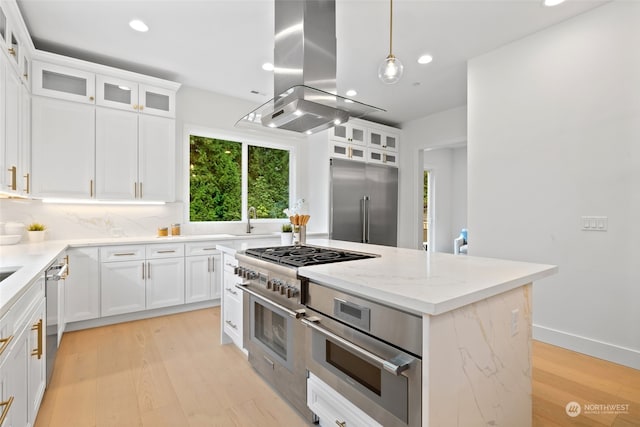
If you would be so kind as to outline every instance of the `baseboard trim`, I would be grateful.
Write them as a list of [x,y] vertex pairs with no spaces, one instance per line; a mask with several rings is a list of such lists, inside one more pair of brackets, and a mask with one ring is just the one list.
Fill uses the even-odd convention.
[[67,323],[65,328],[65,332],[75,331],[79,330],[111,325],[119,323],[145,319],[155,317],[174,314],[212,307],[220,306],[220,299],[211,300],[163,308],[147,310],[143,311],[99,318],[82,321]]
[[636,369],[640,369],[640,351],[615,345],[615,344],[608,343],[577,335],[533,324],[533,338],[537,340],[608,361]]

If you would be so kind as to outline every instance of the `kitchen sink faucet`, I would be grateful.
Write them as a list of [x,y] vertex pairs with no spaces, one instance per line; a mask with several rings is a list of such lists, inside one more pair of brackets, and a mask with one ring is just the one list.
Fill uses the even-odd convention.
[[255,227],[251,226],[251,215],[253,211],[253,215],[254,219],[257,219],[257,215],[256,208],[252,206],[248,208],[247,217],[247,226],[246,233],[251,233],[251,229]]

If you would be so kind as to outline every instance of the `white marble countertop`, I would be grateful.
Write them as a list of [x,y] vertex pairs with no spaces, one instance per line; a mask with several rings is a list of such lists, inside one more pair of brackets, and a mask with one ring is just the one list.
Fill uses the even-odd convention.
[[0,246],[0,271],[18,270],[0,283],[0,316],[4,315],[8,310],[26,290],[29,283],[38,278],[49,265],[53,261],[58,258],[63,251],[67,248],[67,243],[60,241],[46,241],[42,243],[23,244],[8,246]]
[[[15,245],[0,246],[0,272],[18,270],[0,283],[0,317],[8,310],[26,290],[28,284],[38,277],[49,264],[57,258],[69,247],[78,247],[147,244],[174,242],[182,242],[217,241],[225,243],[225,247],[229,247],[233,250],[243,250],[249,247],[275,245],[280,245],[280,232],[275,233],[238,235],[228,234],[193,235],[186,235],[162,237],[150,236],[121,237],[75,239],[68,240],[46,241],[42,243],[23,243]],[[326,235],[326,233],[318,233],[317,235]]]
[[411,312],[418,314],[438,315],[521,286],[554,274],[558,271],[557,266],[441,253],[432,253],[424,251],[330,240],[326,239],[309,239],[306,244],[344,249],[380,255],[375,258],[298,268],[299,274],[319,283]]

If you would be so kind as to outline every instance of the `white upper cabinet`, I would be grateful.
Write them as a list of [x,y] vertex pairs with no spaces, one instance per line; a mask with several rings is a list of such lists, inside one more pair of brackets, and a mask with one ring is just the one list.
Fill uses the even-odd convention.
[[88,105],[48,98],[34,97],[32,101],[32,180],[33,194],[40,197],[52,197],[93,198],[95,193],[94,173],[95,151],[95,107]]
[[143,200],[156,201],[160,200],[171,201],[175,200],[175,160],[176,156],[175,133],[175,120],[168,118],[140,115],[139,120],[138,153],[138,198]]
[[330,129],[330,139],[336,141],[348,143],[352,144],[365,145],[366,141],[366,127],[356,123],[349,122],[344,124],[336,126]]
[[34,95],[40,95],[89,104],[95,104],[95,74],[82,70],[51,64],[34,61],[32,66],[33,68],[33,84],[32,91]]
[[383,131],[375,129],[370,129],[368,137],[368,144],[371,148],[397,152],[398,146],[399,137],[397,134]]
[[141,84],[135,82],[102,75],[96,75],[96,82],[97,104],[108,107],[121,109],[129,111],[162,116],[171,118],[175,117],[175,91]]

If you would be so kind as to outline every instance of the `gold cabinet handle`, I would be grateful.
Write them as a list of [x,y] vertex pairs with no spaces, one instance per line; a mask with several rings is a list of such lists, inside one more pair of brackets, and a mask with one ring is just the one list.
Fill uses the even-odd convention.
[[30,193],[30,173],[27,173],[27,174],[23,176],[25,178],[26,182],[26,187],[25,191],[27,195],[28,194]]
[[335,420],[336,425],[338,425],[340,427],[345,427],[347,426],[346,421],[343,421],[341,422],[337,420]]
[[[0,345],[1,343],[0,350],[0,355],[2,355],[2,354],[8,346],[14,337],[12,334],[11,336],[10,336],[6,338],[0,339]],[[1,421],[0,424],[1,426]]]
[[0,406],[4,406],[4,408],[1,414],[0,415],[0,425],[4,424],[5,419],[7,416],[14,399],[12,395],[9,399],[3,402],[0,402]]
[[90,180],[90,198],[93,198],[94,196],[94,189],[93,180]]
[[16,52],[14,48],[8,48],[8,53],[13,56],[17,55],[16,54]]
[[132,106],[134,110],[138,110],[139,109],[139,105],[137,104],[135,104]]
[[32,349],[31,356],[35,356],[39,359],[41,359],[43,351],[42,352],[43,344],[42,346],[43,333],[42,328],[43,330],[43,321],[41,318],[37,323],[32,326],[31,329],[32,331],[37,330],[37,334],[38,338],[37,343],[37,348],[33,350]]
[[143,105],[139,105],[139,109],[141,112],[144,108],[144,106]]
[[138,197],[137,182],[134,182],[134,198],[137,198]]
[[63,279],[65,279],[69,276],[70,272],[70,260],[69,255],[67,255],[63,258],[65,259],[65,263],[67,266],[66,272],[65,273],[63,277]]
[[151,278],[150,271],[150,262],[148,262],[147,265],[147,279],[150,279]]
[[142,200],[143,196],[143,185],[141,181],[139,184],[139,196]]
[[7,170],[10,172],[11,172],[11,184],[8,185],[8,186],[11,190],[15,191],[17,187],[16,184],[17,167],[15,166],[13,166]]
[[144,281],[145,277],[145,262],[142,262],[142,278]]
[[94,96],[89,96],[89,100],[92,101],[94,101],[95,97],[94,99]]

